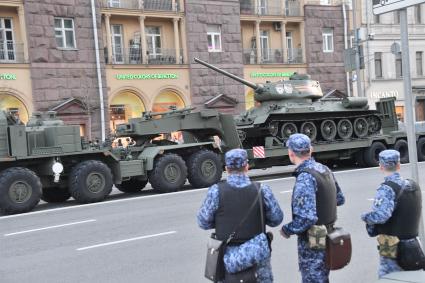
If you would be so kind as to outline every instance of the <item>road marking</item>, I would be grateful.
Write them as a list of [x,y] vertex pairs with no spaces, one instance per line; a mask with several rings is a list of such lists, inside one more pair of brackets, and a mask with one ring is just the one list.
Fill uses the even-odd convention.
[[292,190],[287,190],[289,191],[282,191],[279,193],[283,194],[292,193]]
[[[111,204],[122,202],[132,201],[136,201],[142,199],[159,198],[183,194],[202,192],[206,191],[209,188],[202,188],[200,189],[183,191],[164,194],[153,195],[136,197],[131,197],[123,199],[106,201],[102,202],[86,204],[82,205],[75,205],[64,207],[57,208],[31,212],[20,214],[10,215],[4,216],[0,216],[0,221],[9,219],[14,218],[28,216],[40,214],[44,214],[53,212],[60,211],[75,209],[87,208],[95,206]],[[347,173],[361,171],[376,170],[378,167],[373,167],[369,168],[363,168],[347,170],[342,170],[333,173],[337,175],[344,173]],[[286,177],[259,181],[264,183],[278,181],[289,180],[295,177]],[[401,167],[410,166],[410,164],[402,164]],[[425,163],[425,162],[420,162],[420,164]],[[267,176],[266,174],[261,176]],[[253,177],[259,177],[258,175]]]
[[374,201],[374,198],[369,198],[366,200],[370,201]]
[[146,235],[144,236],[127,239],[116,241],[99,244],[85,247],[79,248],[75,250],[80,251],[96,248],[113,245],[133,241],[145,239],[162,236],[173,234],[177,233],[177,231],[170,231],[168,232],[161,233],[150,235]]
[[91,219],[87,220],[69,223],[59,225],[51,226],[40,228],[28,230],[17,232],[12,233],[4,234],[5,237],[22,234],[40,231],[58,228],[75,225],[93,222],[97,221],[94,219]]

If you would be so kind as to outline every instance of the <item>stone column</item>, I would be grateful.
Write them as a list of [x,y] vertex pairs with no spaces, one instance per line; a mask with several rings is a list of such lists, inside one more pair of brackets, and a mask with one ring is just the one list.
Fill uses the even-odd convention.
[[283,21],[281,23],[281,33],[282,47],[283,59],[283,63],[287,63],[288,59],[287,41],[286,34],[286,23],[287,22]]
[[21,37],[22,42],[23,46],[24,59],[25,63],[29,63],[28,46],[26,29],[25,16],[24,12],[24,8],[22,5],[17,8],[18,10],[18,15],[20,27]]
[[146,64],[148,63],[147,56],[147,45],[145,31],[145,26],[144,22],[145,20],[145,16],[139,16],[140,31],[141,39],[142,57],[142,64]]
[[306,63],[306,53],[305,36],[305,24],[306,23],[302,22],[300,24],[300,36],[301,40],[302,56],[303,63]]
[[181,42],[182,48],[183,64],[188,64],[187,53],[188,52],[187,47],[186,36],[185,19],[183,18],[181,19],[180,20],[180,24]]
[[179,31],[178,24],[179,20],[178,18],[174,18],[173,20],[174,34],[175,52],[176,60],[176,64],[180,64],[181,63],[180,56],[180,48],[179,35]]
[[113,63],[112,58],[113,54],[112,53],[112,43],[111,30],[110,19],[111,15],[109,14],[105,14],[105,19],[106,33],[107,49],[108,55],[107,53],[108,63],[111,64]]
[[256,50],[257,60],[257,64],[260,64],[261,62],[261,51],[260,34],[260,20],[256,20],[255,31],[256,29]]

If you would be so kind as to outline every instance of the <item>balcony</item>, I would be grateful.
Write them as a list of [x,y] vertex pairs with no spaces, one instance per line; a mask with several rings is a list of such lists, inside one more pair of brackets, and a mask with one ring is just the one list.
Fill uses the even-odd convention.
[[[283,55],[283,49],[261,49],[261,59],[260,64],[300,64],[304,63],[303,60],[302,48],[292,48],[286,50],[286,61]],[[257,64],[257,49],[243,49],[243,63],[248,65],[253,64]]]
[[[299,0],[284,0],[286,1],[278,0],[241,0],[240,5],[240,11],[241,15],[248,15],[271,16],[290,16],[288,17],[297,16],[301,16],[301,8]],[[255,2],[258,2],[256,7]]]
[[163,11],[176,12],[180,11],[179,4],[177,0],[123,0],[101,0],[101,5],[103,8],[126,9],[130,9],[150,11]]
[[[148,50],[147,55],[147,61],[144,65],[175,65],[182,64],[182,56],[183,52],[181,48],[179,51],[179,57],[176,61],[176,49],[166,49],[158,48],[154,50]],[[142,49],[138,46],[127,48],[114,48],[112,54],[112,64],[124,64],[139,65],[143,64],[142,59]],[[105,47],[105,62],[109,64],[107,56],[108,53]]]
[[4,64],[5,63],[25,63],[24,54],[24,44],[20,43],[14,43],[11,41],[0,41],[0,63]]

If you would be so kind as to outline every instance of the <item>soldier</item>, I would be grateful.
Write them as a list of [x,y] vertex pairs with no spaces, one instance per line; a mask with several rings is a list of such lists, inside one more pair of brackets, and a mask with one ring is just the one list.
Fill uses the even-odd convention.
[[345,200],[344,196],[332,173],[329,168],[317,162],[311,157],[312,149],[310,140],[305,134],[292,134],[287,141],[288,153],[291,162],[297,166],[294,173],[296,180],[292,196],[292,221],[282,227],[281,234],[284,238],[288,238],[295,233],[298,237],[298,249],[299,267],[302,277],[302,283],[323,283],[328,282],[329,270],[325,265],[325,249],[310,249],[307,234],[310,228],[315,229],[316,225],[325,225],[328,231],[332,230],[333,225],[337,217],[337,206],[344,204]]
[[380,169],[385,175],[384,182],[378,187],[372,208],[372,211],[361,215],[361,219],[366,222],[367,233],[372,237],[379,235],[378,240],[382,239],[381,243],[388,243],[380,248],[380,263],[378,273],[380,278],[386,274],[397,271],[403,270],[397,263],[395,253],[392,257],[391,253],[383,254],[390,250],[392,245],[397,250],[398,241],[413,241],[418,235],[419,221],[421,213],[420,188],[413,182],[402,178],[399,173],[400,167],[400,153],[395,150],[384,150],[379,155],[379,161]]
[[[226,240],[228,236],[239,222],[245,217],[245,213],[255,200],[258,194],[256,184],[251,182],[249,177],[247,176],[248,168],[247,152],[242,149],[234,149],[227,152],[225,156],[225,160],[226,170],[228,174],[227,180],[214,185],[209,188],[207,195],[197,215],[198,225],[204,230],[215,229],[218,240]],[[258,282],[266,283],[273,282],[273,277],[271,267],[269,254],[262,260],[256,260],[267,252],[270,253],[266,236],[262,231],[260,213],[260,207],[258,204],[238,231],[236,237],[225,250],[224,259],[226,269],[230,272],[237,270],[245,270],[254,264],[247,259],[254,258],[257,268]],[[265,224],[274,227],[280,224],[283,219],[283,213],[269,186],[261,184],[260,188],[264,212]],[[245,240],[250,239],[250,248],[243,252],[248,254],[240,254],[238,246],[245,241],[239,238],[243,237]],[[231,261],[234,266],[229,266]]]

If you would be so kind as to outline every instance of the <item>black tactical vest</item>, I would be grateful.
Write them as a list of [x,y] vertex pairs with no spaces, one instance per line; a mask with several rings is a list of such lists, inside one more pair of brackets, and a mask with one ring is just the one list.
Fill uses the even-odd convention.
[[[245,216],[252,204],[257,198],[258,192],[256,184],[252,183],[248,186],[243,188],[234,188],[226,182],[221,182],[218,184],[219,188],[219,206],[215,216],[215,228],[217,239],[222,240],[227,240],[230,235]],[[260,202],[257,200],[255,206],[251,211],[248,217],[238,230],[232,242],[233,243],[242,243],[247,241],[264,231],[261,223]]]
[[418,236],[419,224],[422,207],[421,191],[418,184],[412,180],[409,181],[413,189],[409,190],[402,189],[400,185],[390,181],[383,183],[392,188],[395,194],[396,206],[392,215],[386,223],[375,225],[376,230],[378,234],[382,234],[396,236],[400,239],[410,239]]
[[301,172],[306,172],[312,175],[315,179],[317,184],[316,199],[316,211],[318,219],[315,225],[327,225],[335,223],[337,219],[337,204],[336,197],[337,191],[334,178],[333,177],[330,170],[326,170],[323,174],[313,169],[306,168],[297,173],[297,177]]

